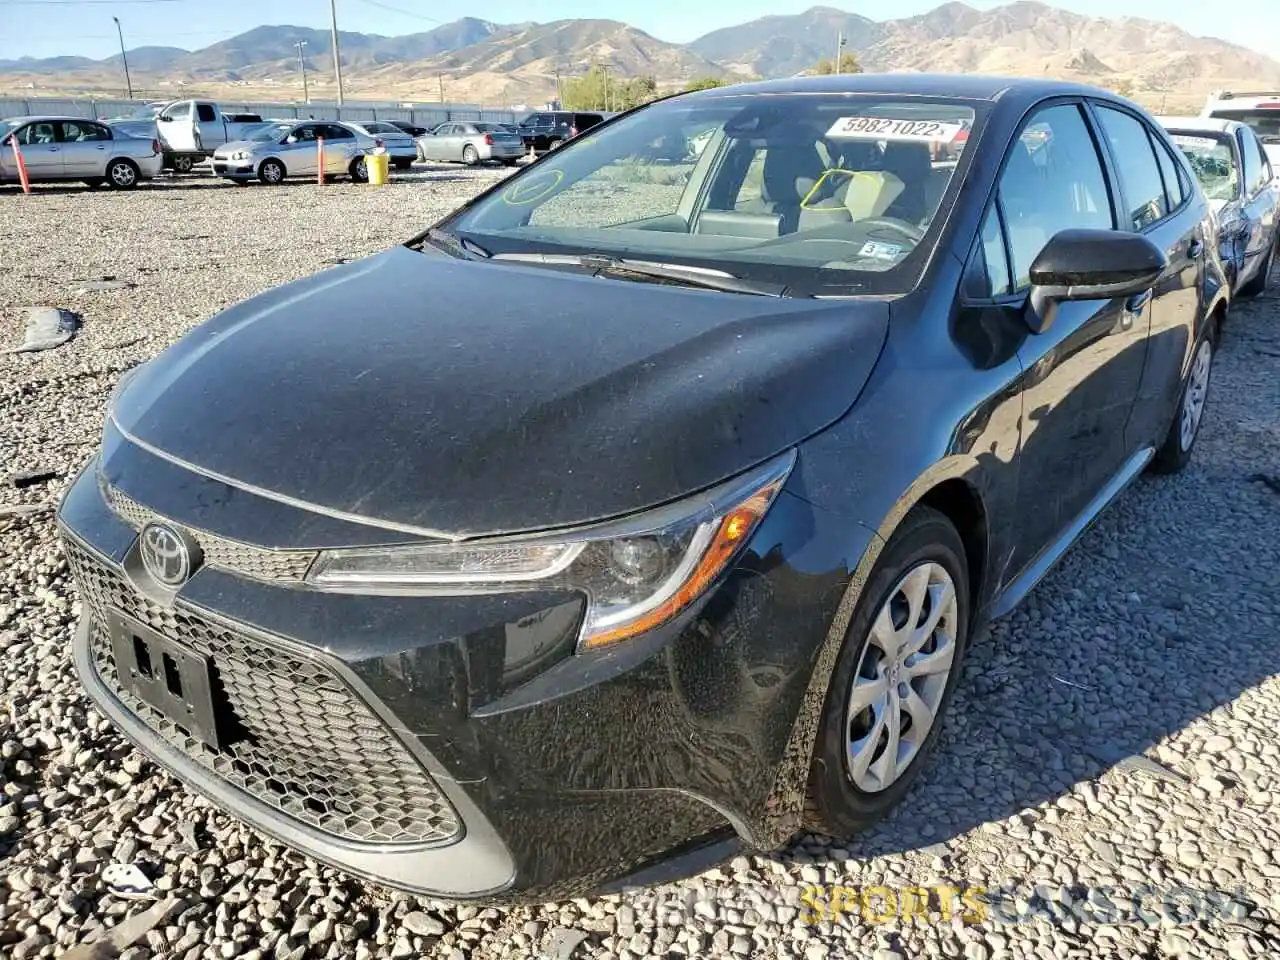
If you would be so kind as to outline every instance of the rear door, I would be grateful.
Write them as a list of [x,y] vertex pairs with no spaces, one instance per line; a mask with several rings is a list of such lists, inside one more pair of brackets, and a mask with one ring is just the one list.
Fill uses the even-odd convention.
[[338,175],[346,173],[351,161],[359,152],[356,135],[349,129],[339,124],[320,124],[319,134],[325,137],[325,175]]
[[[52,121],[35,121],[17,129],[14,134],[19,146],[28,175],[31,180],[50,180],[62,178],[65,174],[64,156],[62,145],[58,140],[57,123]],[[6,147],[9,163],[14,163],[12,147]],[[12,177],[17,178],[16,165]]]
[[63,121],[58,125],[63,155],[64,172],[68,178],[88,178],[105,176],[107,161],[110,157],[111,135],[105,126],[88,121]]
[[157,128],[162,139],[172,152],[181,153],[193,153],[198,151],[191,101],[181,101],[169,105],[157,116]]
[[1138,115],[1111,104],[1094,103],[1094,113],[1106,147],[1113,178],[1121,198],[1119,227],[1146,235],[1167,256],[1170,263],[1153,288],[1148,310],[1150,334],[1138,397],[1127,431],[1129,448],[1160,441],[1181,387],[1183,370],[1192,353],[1191,333],[1199,328],[1197,317],[1202,308],[1203,260],[1216,240],[1204,229],[1207,207],[1185,178],[1182,164],[1173,160],[1165,135]]

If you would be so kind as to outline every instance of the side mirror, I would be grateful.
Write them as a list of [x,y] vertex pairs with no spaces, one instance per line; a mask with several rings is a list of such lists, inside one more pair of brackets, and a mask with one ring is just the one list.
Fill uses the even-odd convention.
[[1042,333],[1050,327],[1055,317],[1058,302],[1079,300],[1105,300],[1131,296],[1151,288],[1169,264],[1166,255],[1146,237],[1138,234],[1108,230],[1068,229],[1055,234],[1034,261],[1029,271],[1031,286],[1025,317],[1028,325],[1034,333]]
[[164,122],[170,122],[173,120],[173,116],[162,114],[157,117],[157,121]]

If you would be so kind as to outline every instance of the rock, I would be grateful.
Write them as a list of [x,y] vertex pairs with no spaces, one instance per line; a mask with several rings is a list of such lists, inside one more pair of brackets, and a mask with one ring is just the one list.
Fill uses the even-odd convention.
[[401,923],[409,932],[419,936],[441,936],[445,931],[445,926],[441,921],[421,911],[414,911],[407,914],[402,918]]

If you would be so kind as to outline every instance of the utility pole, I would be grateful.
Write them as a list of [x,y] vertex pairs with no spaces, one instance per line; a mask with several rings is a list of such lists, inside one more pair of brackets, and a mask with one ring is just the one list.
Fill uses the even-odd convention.
[[557,96],[557,104],[559,108],[563,108],[563,90],[560,71],[557,69],[555,72]]
[[608,66],[600,65],[604,76],[604,110],[609,113],[610,105],[610,83],[609,70]]
[[121,24],[119,18],[113,16],[113,20],[117,27],[123,67],[125,75],[127,88],[127,96],[129,100],[133,100],[133,95],[122,32]]
[[331,12],[331,33],[335,76],[337,85],[337,101],[339,108],[344,104],[343,85],[340,60],[339,39],[336,12],[336,0],[330,0]]
[[837,35],[836,55],[833,65],[833,74],[840,74],[842,71],[841,67],[842,51],[845,44],[845,39],[841,30]]
[[305,60],[304,55],[303,48],[307,45],[307,41],[302,40],[294,43],[298,50],[298,55],[302,78],[304,97],[304,102],[309,104],[309,93]]
[[442,73],[437,73],[438,89],[439,101],[443,104],[445,100],[444,96],[443,75]]

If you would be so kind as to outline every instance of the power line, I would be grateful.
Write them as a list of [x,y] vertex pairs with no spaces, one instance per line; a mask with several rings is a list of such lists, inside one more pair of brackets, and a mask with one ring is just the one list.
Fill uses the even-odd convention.
[[437,24],[443,24],[443,21],[394,6],[374,0],[358,0],[362,3],[374,7],[415,19]]

